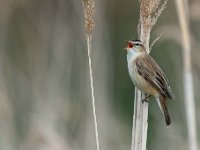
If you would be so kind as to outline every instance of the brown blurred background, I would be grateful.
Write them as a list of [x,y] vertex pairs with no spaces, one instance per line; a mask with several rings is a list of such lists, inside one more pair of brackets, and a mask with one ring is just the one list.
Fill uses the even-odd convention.
[[[90,94],[88,65],[82,4],[80,0],[1,0],[0,3],[0,150],[95,150],[95,138]],[[127,69],[126,54],[123,49],[126,45],[126,40],[137,38],[137,29],[139,5],[137,0],[126,0],[122,1],[118,0],[100,1],[96,1],[96,24],[92,44],[92,55],[96,103],[97,115],[99,126],[100,148],[103,150],[129,150],[131,146],[131,137],[132,119],[134,95],[134,86],[129,77]],[[174,1],[169,1],[167,7],[159,19],[151,35],[152,42],[161,32],[163,36],[154,46],[151,54],[159,64],[168,77],[176,97],[175,101],[169,101],[169,107],[172,118],[172,126],[166,128],[164,119],[154,99],[150,102],[149,117],[149,124],[147,150],[175,150],[179,149],[184,150],[188,150],[187,132],[183,91],[182,68],[182,54],[181,37],[175,5]],[[197,0],[191,0],[189,3],[190,23],[192,46],[192,59],[197,118],[198,135],[200,136],[200,109],[199,93],[200,87],[200,47],[199,43],[200,37],[200,2]]]

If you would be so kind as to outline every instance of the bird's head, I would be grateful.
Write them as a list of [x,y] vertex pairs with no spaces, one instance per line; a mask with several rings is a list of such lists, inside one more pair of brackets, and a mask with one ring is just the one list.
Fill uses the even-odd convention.
[[126,48],[124,49],[126,49],[129,56],[133,58],[134,56],[136,58],[138,56],[143,52],[145,52],[144,46],[142,42],[143,41],[137,40],[130,40],[126,43],[128,44]]
[[130,40],[126,43],[128,44],[126,48],[127,52],[132,51],[139,53],[144,52],[144,46],[142,42],[143,41],[137,40]]

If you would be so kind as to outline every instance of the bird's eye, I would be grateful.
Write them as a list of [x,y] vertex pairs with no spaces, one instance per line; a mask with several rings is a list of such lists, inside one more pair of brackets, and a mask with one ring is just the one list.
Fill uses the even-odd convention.
[[137,43],[133,44],[136,46],[139,46],[139,44]]
[[128,43],[128,48],[132,48],[133,46],[133,44],[129,42]]

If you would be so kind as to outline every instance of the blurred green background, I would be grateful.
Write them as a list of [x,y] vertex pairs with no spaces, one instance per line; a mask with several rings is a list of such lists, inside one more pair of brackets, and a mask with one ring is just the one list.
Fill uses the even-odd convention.
[[[0,7],[0,119],[0,150],[95,150],[95,138],[92,111],[92,102],[90,96],[89,75],[85,34],[83,10],[81,1],[69,0],[0,0]],[[127,68],[126,53],[123,49],[126,45],[126,40],[137,38],[137,31],[139,4],[137,0],[126,0],[122,1],[118,0],[102,0],[95,3],[96,10],[95,23],[96,24],[92,43],[92,60],[93,64],[97,117],[99,125],[100,148],[103,150],[129,150],[131,146],[131,136],[134,96],[134,86],[130,79]],[[174,1],[168,1],[167,7],[159,19],[151,34],[151,43],[160,33],[164,36],[155,44],[151,53],[166,74],[170,82],[172,88],[175,94],[175,101],[169,101],[169,108],[172,119],[172,126],[166,127],[163,117],[154,99],[150,102],[149,115],[149,124],[147,146],[147,150],[178,150],[176,149],[188,150],[187,132],[183,91],[181,34],[176,13],[176,9]],[[199,49],[200,31],[199,27],[200,23],[200,18],[199,14],[200,2],[197,0],[191,0],[189,3],[190,22],[192,46],[192,59],[197,119],[198,135],[200,135],[200,103],[199,99],[200,81],[200,54]]]

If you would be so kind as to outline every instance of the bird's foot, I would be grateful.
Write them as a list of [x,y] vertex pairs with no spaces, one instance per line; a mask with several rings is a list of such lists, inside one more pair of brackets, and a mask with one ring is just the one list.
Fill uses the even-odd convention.
[[151,97],[151,95],[149,95],[142,100],[142,104],[145,102],[149,102],[149,99],[147,99]]

